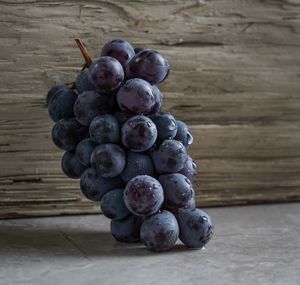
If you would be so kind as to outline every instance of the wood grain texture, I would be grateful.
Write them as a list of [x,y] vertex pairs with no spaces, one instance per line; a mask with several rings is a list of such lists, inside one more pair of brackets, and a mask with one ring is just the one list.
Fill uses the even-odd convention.
[[195,140],[190,152],[199,164],[200,172],[195,184],[198,206],[224,205],[300,200],[300,4],[299,0],[279,1],[248,0],[238,1],[179,1],[99,1],[95,0],[75,1],[0,0],[0,168],[0,217],[90,213],[99,211],[98,206],[86,200],[80,193],[78,182],[64,177],[60,169],[61,152],[51,143],[50,134],[52,124],[44,107],[44,97],[48,89],[56,83],[73,81],[83,62],[80,54],[73,40],[76,35],[82,38],[94,57],[98,55],[100,46],[108,40],[116,38],[125,38],[136,46],[156,48],[165,54],[171,63],[171,73],[167,81],[160,85],[165,97],[165,110],[170,110],[175,116],[191,125]]

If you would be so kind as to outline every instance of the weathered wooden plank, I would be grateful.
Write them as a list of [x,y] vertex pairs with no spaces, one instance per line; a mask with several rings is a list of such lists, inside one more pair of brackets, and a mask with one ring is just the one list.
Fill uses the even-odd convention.
[[100,45],[113,38],[125,38],[137,46],[145,46],[160,49],[172,63],[169,79],[160,86],[165,96],[165,110],[170,110],[176,117],[189,123],[195,136],[195,143],[189,151],[199,164],[201,172],[195,183],[198,205],[221,205],[300,200],[300,86],[299,82],[300,74],[300,5],[295,1],[191,1],[157,1],[73,1],[8,1],[0,0],[0,7],[0,95],[0,218],[18,216],[64,214],[99,211],[98,206],[86,200],[80,193],[78,182],[64,177],[60,169],[60,159],[62,152],[54,147],[50,140],[50,131],[52,125],[43,106],[43,99],[47,89],[56,82],[68,82],[73,81],[83,61],[73,41],[75,35],[83,38],[93,56],[98,56]]

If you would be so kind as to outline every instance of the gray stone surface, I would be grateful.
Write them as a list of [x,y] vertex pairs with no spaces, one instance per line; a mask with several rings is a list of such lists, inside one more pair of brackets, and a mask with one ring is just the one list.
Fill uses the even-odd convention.
[[130,245],[117,243],[109,234],[109,221],[101,215],[9,220],[0,221],[0,284],[28,284],[32,285],[89,284],[109,285],[126,284],[173,284],[210,284],[214,285],[225,284],[299,285],[300,279],[300,204],[275,204],[269,205],[222,208],[211,208],[206,210],[214,220],[216,225],[214,238],[209,244],[205,250],[188,250],[179,243],[174,250],[163,254],[150,253],[140,245]]

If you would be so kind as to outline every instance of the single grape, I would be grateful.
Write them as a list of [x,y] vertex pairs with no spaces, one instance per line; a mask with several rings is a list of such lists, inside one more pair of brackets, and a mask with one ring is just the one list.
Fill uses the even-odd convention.
[[125,71],[126,79],[139,78],[143,79],[149,82],[150,84],[155,85],[163,81],[167,76],[169,72],[169,63],[158,51],[149,49],[144,49],[134,56],[127,66]]
[[90,165],[90,161],[91,155],[94,149],[97,145],[98,144],[94,142],[89,138],[83,139],[85,140],[80,141],[76,148],[76,155],[79,161],[84,165],[88,166]]
[[124,112],[120,111],[116,111],[114,114],[114,115],[117,119],[119,123],[120,126],[124,125],[122,124],[124,123],[132,116]]
[[155,213],[160,209],[162,205],[164,200],[164,196],[162,187],[158,181],[154,178],[150,176],[146,175],[139,175],[130,180],[127,184],[125,188],[124,194],[124,198],[125,204],[130,211],[134,214],[140,216],[146,216],[151,215]]
[[177,126],[175,118],[168,112],[159,112],[148,117],[155,123],[157,130],[158,133],[157,138],[160,140],[167,139],[171,139],[175,137],[177,130]]
[[107,115],[102,115],[95,117],[92,121],[90,125],[89,131],[91,139],[96,142],[101,144],[108,143],[118,143],[118,142],[120,138],[120,129],[119,124],[116,118],[112,115],[106,114]]
[[108,56],[102,56],[95,59],[89,67],[89,79],[92,84],[100,91],[108,94],[111,93],[120,87],[124,79],[124,71],[122,66],[119,61],[112,57]]
[[177,173],[179,173],[183,174],[185,176],[192,182],[194,181],[196,176],[198,172],[198,168],[196,162],[195,163],[189,155],[185,163],[184,164],[183,168]]
[[169,208],[180,208],[184,207],[192,196],[194,191],[192,187],[192,184],[188,178],[181,174],[177,173],[171,173],[173,174],[168,174],[159,176],[159,179],[158,179],[162,186],[164,191],[165,205]]
[[108,192],[102,197],[101,202],[101,210],[104,216],[105,216],[110,219],[120,219],[124,218],[130,214],[130,213],[125,204],[123,199],[123,195],[124,189],[118,188],[120,189],[114,189]]
[[150,250],[160,252],[170,250],[175,244],[178,239],[179,233],[179,228],[178,223],[174,215],[168,211],[164,210],[151,216],[146,219],[143,223],[141,229],[141,239],[145,246]]
[[150,112],[150,114],[154,114],[160,111],[163,103],[163,95],[155,84],[154,86],[153,84],[152,88],[152,92],[154,96],[155,100],[155,103],[152,108]]
[[140,115],[141,116],[135,116],[129,119],[122,125],[121,132],[121,137],[123,145],[127,148],[134,152],[142,152],[147,150],[151,148],[155,142],[157,137],[157,130],[155,124],[148,118],[144,116]]
[[117,101],[120,109],[126,113],[133,115],[146,114],[150,113],[155,104],[155,98],[153,94],[152,87],[147,81],[137,78],[128,80],[118,91],[117,94]]
[[114,40],[105,44],[101,51],[101,56],[109,56],[114,58],[120,62],[124,69],[125,69],[128,63],[135,54],[134,48],[133,48],[129,42],[122,40]]
[[102,197],[109,191],[113,189],[122,188],[123,186],[122,180],[118,177],[110,178],[104,178],[99,175],[93,167],[86,169],[81,176],[80,181],[80,187],[83,194],[89,199],[93,201],[101,201]]
[[89,126],[91,122],[95,117],[99,115],[108,114],[112,113],[114,104],[113,97],[100,93],[96,91],[92,90],[93,91],[87,91],[78,96],[74,106],[74,113],[76,118],[79,123],[85,126]]
[[66,151],[75,151],[76,148],[79,142],[84,139],[88,136],[88,129],[80,125],[74,118],[69,118],[71,119],[63,119],[58,121],[54,126],[52,130],[52,139],[55,145],[60,148]]
[[87,168],[85,165],[81,164],[79,160],[77,158],[75,152],[65,152],[65,153],[62,158],[61,163],[61,167],[66,176],[70,177],[71,178],[76,179],[80,178],[82,174],[85,170]]
[[145,50],[145,48],[135,48],[134,50],[135,54],[139,53],[141,51]]
[[73,108],[78,96],[77,92],[67,87],[66,87],[58,89],[55,94],[52,97],[48,104],[48,112],[51,119],[55,122],[56,122],[61,119],[67,119],[73,117],[74,117]]
[[212,237],[214,228],[214,226],[208,214],[203,211],[199,209],[181,209],[176,216],[179,226],[180,232],[179,237],[182,242],[188,247],[193,248],[201,248],[205,246]]
[[189,147],[193,142],[193,137],[190,130],[187,125],[183,122],[179,120],[177,120],[177,127],[178,127],[176,135],[174,138],[174,139],[182,142],[182,143],[185,147]]
[[90,82],[89,77],[89,73],[88,69],[81,70],[77,77],[75,83],[75,87],[79,94],[80,94],[86,91],[90,91],[95,89],[94,85]]
[[130,215],[124,218],[119,220],[115,219],[111,220],[110,226],[111,232],[113,236],[117,241],[121,242],[132,243],[139,242],[140,240],[140,229],[143,222],[143,218],[130,214]]
[[113,144],[101,144],[95,148],[91,156],[91,164],[102,177],[115,177],[119,175],[123,170],[125,165],[126,159],[126,155],[124,151],[120,146]]
[[154,172],[154,166],[152,160],[150,156],[144,153],[137,153],[129,151],[127,151],[127,159],[126,164],[123,171],[120,175],[123,181],[127,183],[130,180],[136,176],[141,175],[146,175],[153,176]]
[[51,88],[48,92],[46,96],[46,106],[48,106],[50,101],[58,91],[60,92],[65,89],[67,90],[70,88],[67,85],[63,84],[59,85],[56,85]]
[[183,167],[188,157],[186,151],[185,147],[183,146],[181,142],[174,140],[165,140],[158,148],[152,151],[152,157],[155,167],[156,171],[161,174],[168,173],[172,173],[180,171]]

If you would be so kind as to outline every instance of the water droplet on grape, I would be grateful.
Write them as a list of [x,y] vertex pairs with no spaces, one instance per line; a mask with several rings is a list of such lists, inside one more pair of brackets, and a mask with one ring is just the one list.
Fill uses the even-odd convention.
[[194,161],[192,164],[194,170],[197,170],[197,165]]
[[189,131],[187,134],[187,144],[190,145],[193,143],[193,137]]
[[176,128],[176,124],[175,120],[171,119],[170,128],[171,130]]

